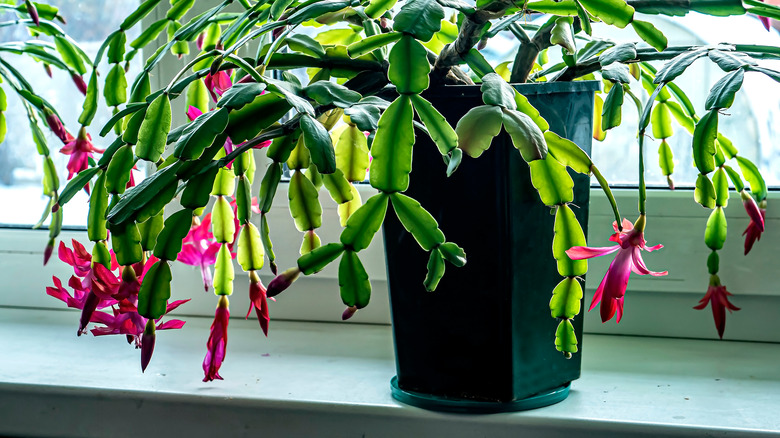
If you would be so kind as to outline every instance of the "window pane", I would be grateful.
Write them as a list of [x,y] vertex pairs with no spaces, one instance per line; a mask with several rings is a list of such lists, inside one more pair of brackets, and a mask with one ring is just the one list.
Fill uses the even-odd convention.
[[[0,147],[0,198],[4,207],[0,209],[0,224],[31,225],[37,223],[49,199],[42,194],[43,164],[31,136],[24,107],[7,84],[1,84],[8,97],[8,108],[5,113],[8,129],[7,137]],[[93,58],[106,36],[117,29],[126,16],[138,6],[138,0],[53,0],[48,2],[58,7],[62,16],[66,18],[67,25],[58,24]],[[84,97],[77,89],[68,73],[53,68],[53,78],[49,78],[41,64],[26,56],[20,56],[3,53],[1,57],[23,73],[36,91],[56,108],[69,131],[75,136],[79,128],[78,117],[81,113]],[[86,225],[87,207],[87,195],[82,191],[64,208],[64,225]],[[58,151],[64,144],[42,124],[54,164],[58,169],[61,189],[67,182],[66,165],[69,157]],[[111,116],[111,109],[107,108],[102,100],[102,82],[100,106],[92,124],[88,129],[96,148],[104,149],[112,139],[99,137],[98,132]],[[19,26],[0,27],[0,41],[26,41],[32,39],[25,27]],[[136,56],[129,65],[127,76],[130,81],[141,69],[142,56]],[[134,29],[128,32],[127,41],[132,41],[139,33]],[[0,16],[0,21],[15,19],[15,15],[5,14]],[[106,77],[105,59],[101,68],[101,81]],[[89,80],[89,71],[84,77],[85,81]]]

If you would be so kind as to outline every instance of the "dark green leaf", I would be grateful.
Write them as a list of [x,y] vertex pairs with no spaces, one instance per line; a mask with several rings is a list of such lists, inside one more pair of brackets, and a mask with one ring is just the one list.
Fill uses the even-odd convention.
[[466,154],[474,158],[478,157],[489,148],[493,138],[500,133],[503,120],[503,114],[500,108],[492,105],[485,105],[473,108],[466,113],[458,122],[455,130],[458,137],[458,147],[463,150]]
[[702,57],[707,55],[708,49],[695,49],[697,50],[686,51],[675,57],[664,65],[662,69],[658,71],[653,82],[659,84],[669,82],[673,80],[683,73],[693,62]]
[[165,29],[169,21],[165,19],[161,19],[151,24],[143,30],[139,36],[129,44],[133,49],[141,49],[143,48],[157,38],[164,28]]
[[561,46],[570,54],[574,54],[576,51],[576,46],[574,41],[573,24],[573,17],[560,17],[555,20],[555,24],[551,32],[550,43]]
[[170,285],[172,278],[170,267],[165,260],[160,260],[153,265],[145,275],[139,291],[137,309],[139,314],[144,317],[150,319],[157,319],[163,316],[167,310],[167,301],[170,297],[171,289]]
[[370,53],[375,50],[386,46],[401,39],[404,33],[398,32],[389,32],[387,33],[382,33],[365,38],[348,46],[347,50],[351,58],[357,58]]
[[344,252],[345,248],[341,243],[331,243],[312,250],[299,258],[297,263],[298,267],[304,275],[310,275],[320,271]]
[[527,162],[543,159],[547,156],[547,144],[544,136],[542,132],[530,117],[520,112],[504,108],[503,110],[503,125],[505,129],[510,135],[514,145],[520,152],[523,158]]
[[[427,59],[427,54],[425,49],[419,42],[409,35],[404,35],[393,47],[390,52],[389,59],[390,64],[388,72],[388,78],[396,87],[399,94],[416,94],[421,92],[427,88],[429,84],[429,80],[428,75],[430,71],[430,65]],[[430,0],[416,0],[416,2],[427,1],[436,1]]]
[[315,57],[321,57],[325,56],[325,51],[321,44],[309,36],[304,34],[295,34],[287,37],[285,42],[291,50],[303,53]]
[[410,34],[421,41],[429,41],[433,36],[437,32],[441,29],[441,21],[445,15],[444,10],[440,4],[435,0],[410,0],[405,3],[394,19],[393,28],[394,30]]
[[635,59],[637,55],[636,48],[634,43],[624,43],[605,50],[599,57],[599,62],[603,67],[614,63]]
[[339,283],[342,302],[346,305],[352,307],[363,308],[368,305],[371,293],[371,287],[368,275],[356,252],[351,250],[346,250],[343,254],[342,258],[339,264]]
[[111,158],[106,170],[106,182],[105,180],[106,190],[110,193],[124,193],[126,186],[130,180],[131,175],[131,171],[135,163],[132,147],[128,145],[124,145],[118,149]]
[[105,185],[105,172],[100,172],[90,194],[89,207],[87,222],[87,231],[89,240],[95,242],[107,239],[106,221],[105,218],[108,205],[108,194]]
[[253,82],[251,83],[238,83],[234,85],[224,93],[217,104],[217,107],[221,108],[224,107],[233,110],[238,110],[242,108],[246,105],[254,101],[266,88],[266,84]]
[[591,14],[608,24],[623,28],[633,20],[634,8],[627,5],[625,0],[578,0]]
[[693,151],[694,163],[700,173],[706,174],[714,170],[715,167],[714,156],[716,152],[715,141],[717,137],[718,125],[718,114],[716,110],[711,110],[700,119],[696,125],[693,138]]
[[94,70],[90,78],[85,99],[83,105],[83,110],[78,120],[81,125],[85,126],[91,123],[97,111],[98,99],[97,70]]
[[[411,101],[420,119],[426,127],[431,138],[437,146],[440,152],[444,155],[458,147],[458,138],[456,132],[441,114],[434,108],[430,102],[418,95],[411,95]],[[514,101],[512,98],[512,103],[514,107]],[[509,90],[513,93],[515,90]]]
[[147,0],[137,7],[136,10],[132,13],[124,20],[120,26],[120,29],[124,31],[128,30],[140,21],[154,9],[160,0]]
[[348,108],[360,100],[362,96],[358,93],[351,90],[337,83],[328,81],[317,81],[305,88],[305,94],[310,98],[314,100],[321,105],[334,105],[341,108]]
[[665,50],[668,44],[668,40],[665,35],[652,24],[649,22],[637,20],[633,20],[631,24],[639,37],[659,52]]
[[352,2],[349,0],[341,1],[325,0],[312,3],[298,10],[287,19],[288,25],[295,26],[307,20],[321,16],[329,13],[338,11],[350,6]]
[[388,199],[388,195],[384,193],[379,193],[368,199],[364,205],[363,205],[352,214],[347,221],[345,229],[341,233],[340,240],[342,244],[356,251],[360,251],[368,247],[374,236],[381,226],[387,211]]
[[311,154],[311,158],[314,164],[316,164],[319,172],[323,174],[333,173],[336,169],[335,153],[333,147],[330,136],[323,126],[314,119],[304,113],[300,120],[300,126],[305,145]]
[[408,188],[412,162],[412,147],[415,140],[413,128],[413,112],[410,97],[402,95],[397,98],[387,109],[380,118],[375,138],[372,144],[371,152],[373,159],[370,165],[369,179],[372,186],[386,192],[404,191]]
[[728,176],[732,183],[735,187],[735,192],[742,192],[744,189],[744,183],[742,179],[738,173],[733,169],[729,166],[723,166]]
[[623,85],[620,83],[615,83],[612,87],[604,103],[602,112],[601,129],[605,131],[620,125],[622,118],[622,108],[624,93]]
[[729,193],[729,185],[728,178],[726,172],[723,168],[719,168],[714,174],[712,179],[715,190],[716,196],[716,205],[719,207],[727,207],[728,203]]
[[110,107],[115,107],[125,102],[127,98],[126,89],[127,91],[127,83],[124,70],[119,64],[115,64],[109,72],[106,78],[104,88],[104,96],[106,101],[106,105]]
[[466,255],[462,248],[458,247],[455,243],[449,242],[445,242],[438,247],[441,253],[445,260],[457,267],[465,266],[466,262]]
[[180,168],[181,162],[177,162],[147,177],[139,184],[126,192],[117,205],[113,207],[107,217],[108,221],[114,225],[120,225],[130,220],[136,219],[137,224],[143,222],[148,218],[157,214],[172,199],[177,187],[176,171]]
[[730,72],[739,69],[745,66],[756,66],[757,64],[755,60],[745,54],[736,52],[729,52],[721,50],[711,50],[708,54],[709,58],[719,66],[723,71]]
[[718,109],[722,109],[729,108],[733,103],[735,95],[742,85],[744,78],[744,69],[737,69],[728,74],[716,82],[711,89],[708,95],[705,105],[705,110]]
[[419,202],[407,196],[400,193],[392,193],[391,198],[395,212],[405,229],[412,234],[417,241],[424,250],[429,251],[446,241],[444,235],[438,227],[438,224],[431,214],[421,206]]
[[430,292],[435,290],[444,274],[446,266],[444,258],[437,247],[430,252],[429,260],[427,266],[427,272],[424,282],[425,289]]
[[188,209],[184,209],[173,214],[164,221],[164,225],[161,231],[157,237],[153,253],[157,257],[162,260],[175,260],[182,248],[182,241],[189,231],[192,223],[192,210]]
[[268,168],[262,180],[259,196],[260,200],[259,205],[261,212],[266,213],[270,210],[279,183],[282,175],[282,163],[273,163]]
[[217,166],[207,168],[204,172],[189,179],[181,196],[180,202],[183,207],[191,209],[196,209],[201,208],[207,205],[210,198],[210,193],[219,169]]
[[113,34],[110,38],[107,54],[108,62],[112,64],[118,64],[122,62],[124,57],[126,41],[126,32],[120,31]]
[[223,132],[227,126],[229,118],[227,109],[221,108],[217,110],[204,113],[199,116],[192,122],[187,124],[176,144],[173,155],[182,160],[196,160],[201,156],[206,148],[212,144],[219,134]]
[[162,212],[157,215],[151,217],[145,221],[138,224],[138,227],[141,238],[141,244],[144,251],[149,251],[153,250],[156,243],[156,239],[163,227],[164,221]]
[[516,91],[508,84],[497,73],[490,73],[482,77],[482,83],[480,88],[483,102],[487,105],[495,105],[507,108],[511,110],[517,109],[515,98]]
[[[355,124],[361,131],[374,131],[377,129],[380,116],[380,109],[378,106],[370,104],[358,104],[346,109],[345,110],[345,114],[350,117],[351,122]],[[364,102],[367,99],[363,99]]]
[[135,223],[131,222],[123,226],[111,226],[111,240],[112,248],[116,255],[117,263],[122,266],[128,266],[143,261],[143,249],[141,243],[141,237],[138,226]]
[[72,179],[68,183],[59,195],[57,204],[61,207],[63,206],[91,180],[101,169],[98,167],[92,167],[83,170],[80,172]]
[[262,130],[267,128],[277,121],[291,109],[291,105],[287,101],[272,93],[267,93],[257,97],[250,103],[239,110],[231,111],[227,131],[233,144],[238,144],[254,137]]
[[163,93],[153,100],[146,112],[138,134],[138,143],[135,150],[136,154],[139,158],[153,162],[159,160],[165,148],[167,141],[167,136],[170,130],[171,124],[171,107],[168,95]]
[[618,63],[613,63],[601,69],[602,77],[613,82],[618,83],[628,84],[631,77],[628,66]]

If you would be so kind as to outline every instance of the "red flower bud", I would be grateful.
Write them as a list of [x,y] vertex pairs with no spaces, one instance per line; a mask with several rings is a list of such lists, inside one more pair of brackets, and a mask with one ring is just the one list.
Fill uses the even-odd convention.
[[301,272],[299,268],[295,267],[287,270],[275,277],[269,284],[267,290],[267,297],[274,297],[285,290],[297,279]]
[[25,0],[25,5],[28,13],[35,24],[36,26],[40,26],[39,17],[39,15],[36,8],[30,0]]
[[87,91],[87,86],[84,80],[81,75],[76,74],[78,73],[74,73],[71,75],[72,79],[80,92],[84,95],[86,95]]
[[347,320],[351,318],[357,311],[358,310],[356,306],[351,306],[346,308],[342,314],[342,320]]

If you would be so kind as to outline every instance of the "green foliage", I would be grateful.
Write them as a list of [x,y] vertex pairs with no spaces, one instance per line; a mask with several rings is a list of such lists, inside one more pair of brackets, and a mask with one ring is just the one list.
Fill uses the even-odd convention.
[[288,192],[290,212],[299,231],[306,231],[321,227],[322,222],[322,208],[319,202],[317,190],[310,180],[305,177],[301,172],[294,172],[290,180]]
[[[396,87],[399,94],[417,94],[428,88],[429,82],[428,76],[430,69],[425,49],[416,39],[406,34],[394,45],[390,52],[389,59],[390,65],[388,71],[388,78]],[[431,0],[416,0],[417,4],[426,1],[436,2]]]
[[256,226],[250,222],[243,226],[238,238],[237,255],[238,262],[244,271],[260,270],[263,266],[264,258],[264,253],[260,233]]
[[441,21],[445,15],[444,10],[440,4],[435,0],[411,0],[406,2],[399,12],[394,18],[393,29],[413,36],[420,41],[429,41],[433,36],[437,32],[441,29]]
[[88,236],[91,241],[101,241],[107,239],[107,233],[105,216],[108,205],[108,195],[105,184],[106,177],[105,172],[98,172],[98,177],[92,188],[89,204],[89,209],[87,221],[88,229]]
[[157,237],[153,253],[157,257],[162,260],[176,260],[178,255],[182,248],[182,241],[187,234],[192,223],[192,215],[193,211],[189,209],[183,209],[171,215],[164,221],[164,225]]
[[502,108],[503,115],[502,119],[504,128],[509,134],[512,139],[514,145],[520,152],[523,158],[527,162],[543,159],[547,156],[547,145],[544,134],[542,132],[529,116],[514,110]]
[[165,148],[168,133],[170,130],[172,117],[169,96],[163,93],[153,100],[149,106],[143,118],[138,135],[138,143],[135,151],[137,156],[142,159],[153,162],[159,160]]
[[573,201],[573,182],[565,167],[549,155],[544,159],[536,160],[529,163],[532,183],[537,190],[543,203],[548,206],[563,204]]
[[741,87],[744,79],[744,69],[737,69],[726,75],[713,85],[705,103],[705,110],[718,109],[722,109],[729,108],[733,102],[736,94]]
[[581,301],[583,297],[583,292],[580,282],[575,278],[569,277],[563,279],[555,288],[550,303],[551,317],[556,318],[572,319],[581,312]]
[[231,295],[233,290],[234,270],[232,258],[227,244],[222,244],[219,250],[216,259],[213,283],[214,291],[217,296],[227,296]]
[[166,313],[167,301],[170,297],[171,293],[171,288],[170,284],[172,279],[170,268],[166,260],[158,260],[149,270],[145,275],[139,291],[137,308],[140,315],[149,319],[157,319],[161,317]]
[[458,147],[471,157],[476,158],[489,148],[493,138],[500,133],[503,121],[503,113],[500,107],[489,105],[484,105],[473,108],[466,113],[458,122],[455,130],[457,134],[459,143]]
[[586,246],[586,241],[584,233],[574,213],[569,206],[564,204],[560,206],[556,209],[553,244],[553,255],[557,262],[558,271],[561,276],[570,277],[583,276],[587,271],[587,260],[572,260],[564,251],[576,246]]
[[722,207],[719,206],[712,211],[706,225],[705,234],[705,243],[711,250],[719,250],[723,248],[727,235],[727,223],[725,213]]
[[200,157],[203,153],[226,128],[229,120],[228,111],[221,107],[220,109],[203,113],[185,127],[177,141],[174,150],[173,155],[182,160],[194,160]]
[[217,196],[212,212],[212,232],[217,242],[224,243],[228,243],[233,242],[235,233],[236,232],[233,211],[227,199],[223,196]]
[[406,230],[411,233],[420,246],[426,251],[430,251],[446,241],[444,235],[438,227],[438,223],[429,212],[422,207],[419,202],[407,196],[400,193],[393,193],[390,197],[392,201],[393,208],[400,221]]
[[402,95],[395,100],[381,116],[375,138],[371,148],[372,161],[370,165],[369,179],[372,186],[388,193],[404,191],[408,188],[412,162],[412,147],[415,141],[413,127],[413,112],[410,97]]
[[714,156],[716,152],[715,141],[717,137],[718,123],[718,112],[715,110],[709,110],[697,123],[694,131],[693,142],[693,151],[694,163],[698,170],[703,174],[707,174],[715,169],[715,163]]
[[389,196],[384,193],[379,193],[370,198],[350,216],[346,223],[346,227],[342,232],[340,238],[341,243],[347,247],[355,251],[360,251],[368,247],[374,236],[378,231],[381,226],[387,211]]
[[566,355],[570,355],[578,351],[576,335],[570,320],[564,318],[559,324],[555,336],[555,345],[557,350],[562,352]]
[[297,263],[298,267],[304,275],[309,275],[318,272],[342,254],[345,249],[343,244],[339,243],[331,243],[312,250],[299,258]]
[[458,137],[456,132],[441,114],[434,108],[432,104],[419,95],[411,95],[411,101],[418,116],[426,127],[429,135],[443,155],[447,154],[458,146]]
[[356,252],[352,250],[346,249],[343,253],[339,266],[339,284],[342,301],[345,305],[352,307],[363,308],[368,305],[371,293],[371,287],[368,276]]
[[430,253],[429,260],[427,266],[427,273],[424,282],[425,289],[430,292],[435,290],[439,282],[443,277],[446,268],[445,261],[442,254],[438,248],[434,248]]

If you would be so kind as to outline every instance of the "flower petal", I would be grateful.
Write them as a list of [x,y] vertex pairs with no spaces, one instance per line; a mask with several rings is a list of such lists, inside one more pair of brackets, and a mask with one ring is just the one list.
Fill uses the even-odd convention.
[[579,260],[602,256],[614,252],[620,248],[620,246],[600,247],[595,247],[575,246],[565,251],[568,256],[573,260]]

